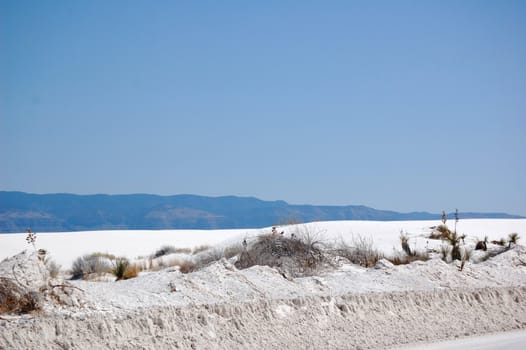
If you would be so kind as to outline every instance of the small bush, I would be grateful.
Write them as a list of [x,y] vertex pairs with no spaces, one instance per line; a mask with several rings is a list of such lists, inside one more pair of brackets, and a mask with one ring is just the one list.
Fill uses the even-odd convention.
[[197,267],[198,266],[194,263],[189,261],[185,261],[180,264],[179,269],[180,272],[186,274],[191,272],[196,271]]
[[124,279],[125,273],[129,265],[129,261],[127,258],[123,257],[119,257],[114,261],[114,265],[112,270],[110,271],[116,276],[116,280],[118,281]]
[[6,313],[19,314],[24,314],[40,310],[40,296],[37,292],[33,291],[24,290],[16,283],[11,279],[4,277],[0,277],[0,314]]
[[517,234],[519,233],[510,233],[508,237],[509,246],[510,248],[513,243],[515,246],[520,238],[521,237]]
[[366,267],[374,267],[378,261],[383,257],[374,246],[372,239],[364,237],[360,235],[357,235],[352,238],[350,245],[342,240],[337,246],[334,252],[338,256],[345,258],[351,263],[360,265]]
[[402,231],[400,234],[400,240],[403,251],[409,256],[413,255],[409,245],[409,238],[406,233],[405,235]]
[[324,249],[323,243],[317,239],[317,235],[309,233],[305,227],[305,232],[298,232],[291,237],[287,237],[273,229],[272,233],[259,235],[256,241],[243,250],[238,260],[235,264],[237,268],[242,269],[257,265],[275,267],[285,274],[294,276],[309,275],[326,265],[330,264],[330,257]]
[[505,245],[509,242],[507,242],[506,239],[502,238],[499,240],[494,240],[490,242],[493,244],[503,246],[507,246]]
[[140,271],[142,271],[141,267],[137,264],[129,264],[126,268],[123,275],[123,279],[129,279],[137,277]]
[[165,255],[172,254],[189,254],[192,252],[191,249],[187,248],[177,248],[173,246],[169,245],[165,245],[160,248],[153,254],[153,258],[157,258]]
[[387,257],[386,259],[395,265],[402,265],[409,264],[416,261],[426,261],[430,259],[429,254],[428,252],[424,251],[415,251],[412,255],[402,254],[396,255],[393,257]]
[[486,235],[485,238],[483,241],[477,241],[475,248],[475,250],[480,250],[487,251],[487,246],[488,238]]
[[76,259],[73,263],[71,271],[72,279],[81,279],[91,274],[97,273],[101,274],[104,273],[108,273],[112,271],[112,268],[105,254],[104,257],[100,255],[100,253],[91,254],[85,255]]

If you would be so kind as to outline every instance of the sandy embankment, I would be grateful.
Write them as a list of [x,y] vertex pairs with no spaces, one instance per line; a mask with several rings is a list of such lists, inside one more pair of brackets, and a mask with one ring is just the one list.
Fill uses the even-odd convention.
[[61,315],[38,317],[20,322],[2,321],[1,349],[148,349],[171,348],[196,349],[357,349],[386,348],[401,344],[452,338],[492,332],[526,328],[526,287],[510,288],[485,288],[474,290],[441,290],[416,292],[376,293],[333,297],[329,296],[300,298],[284,300],[259,300],[250,302],[176,307],[158,307],[139,311],[114,314],[103,313],[75,316]]

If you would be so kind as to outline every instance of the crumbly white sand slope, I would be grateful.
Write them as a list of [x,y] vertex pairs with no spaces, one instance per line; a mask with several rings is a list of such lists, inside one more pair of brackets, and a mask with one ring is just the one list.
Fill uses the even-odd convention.
[[[58,296],[60,303],[50,296],[45,300],[42,314],[20,317],[1,316],[0,349],[290,349],[386,349],[417,342],[426,342],[526,328],[526,247],[519,245],[480,264],[468,263],[462,272],[458,270],[458,263],[446,264],[438,258],[402,266],[384,266],[377,269],[368,269],[348,264],[318,276],[288,279],[272,268],[260,266],[238,271],[229,261],[222,260],[191,274],[181,274],[175,267],[144,274],[134,279],[116,282],[70,281],[71,285]],[[525,232],[502,226],[498,238],[512,231]],[[396,247],[400,229],[392,229],[393,242]],[[27,275],[39,275],[26,263]],[[0,271],[4,275],[9,275],[11,267]],[[17,275],[26,273],[19,268]],[[480,235],[491,234],[482,230]]]

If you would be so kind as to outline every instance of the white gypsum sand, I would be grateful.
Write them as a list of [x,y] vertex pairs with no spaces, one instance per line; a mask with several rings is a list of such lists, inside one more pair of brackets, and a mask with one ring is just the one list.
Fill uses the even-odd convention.
[[[68,296],[60,295],[62,302],[57,302],[51,297],[45,299],[41,313],[24,316],[3,316],[1,323],[0,348],[27,349],[157,349],[161,348],[224,349],[376,349],[526,328],[526,247],[518,245],[501,254],[479,263],[467,263],[463,271],[459,271],[459,262],[445,263],[436,255],[429,261],[397,266],[385,265],[369,269],[348,263],[310,277],[286,278],[276,269],[265,266],[256,266],[240,271],[224,258],[192,273],[182,274],[174,267],[142,274],[133,279],[115,282],[66,281]],[[406,231],[418,245],[429,245],[425,236],[436,222],[355,223],[351,222],[328,222],[309,224],[309,232],[321,232],[329,240],[352,234],[372,235],[375,243],[386,253],[399,248],[400,229]],[[526,220],[473,220],[458,224],[459,231],[468,233],[468,237],[499,239],[514,231],[524,237]],[[248,234],[244,230],[217,241],[236,242]],[[306,229],[302,226],[284,228],[286,235]],[[50,251],[60,251],[59,247],[45,246]],[[157,247],[172,242],[158,242]],[[391,246],[379,240],[392,242]],[[144,240],[151,238],[144,233]]]

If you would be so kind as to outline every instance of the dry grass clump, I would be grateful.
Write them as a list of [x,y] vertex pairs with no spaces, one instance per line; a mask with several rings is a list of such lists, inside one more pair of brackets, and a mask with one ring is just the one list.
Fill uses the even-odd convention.
[[487,251],[488,236],[485,236],[484,241],[478,240],[475,246],[475,250],[480,250]]
[[128,259],[124,257],[117,257],[113,263],[113,269],[112,267],[111,273],[115,275],[117,281],[124,279],[125,273],[128,268],[129,264],[130,264]]
[[395,265],[402,265],[409,264],[416,261],[426,261],[430,259],[429,253],[426,251],[416,251],[411,254],[412,255],[404,254],[399,254],[392,257],[386,257],[386,259]]
[[194,263],[190,261],[183,261],[185,262],[181,262],[179,266],[179,271],[182,273],[186,274],[198,270],[198,266]]
[[192,250],[188,248],[177,248],[173,246],[169,245],[164,245],[155,252],[152,256],[154,259],[165,255],[174,254],[189,254],[193,251]]
[[10,278],[0,277],[0,314],[6,313],[17,314],[24,314],[40,310],[40,297],[37,292],[24,290]]
[[111,261],[110,257],[116,258],[114,256],[109,254],[103,253],[93,253],[77,258],[73,263],[71,271],[71,279],[83,279],[87,277],[92,274],[98,274],[111,273],[112,271]]
[[447,239],[447,238],[451,233],[451,232],[448,227],[444,224],[437,226],[435,230],[430,234],[429,238],[432,239]]
[[510,248],[513,243],[515,246],[520,238],[521,237],[517,234],[519,233],[510,233],[508,237],[508,243]]
[[89,279],[90,277],[99,276],[106,274],[112,274],[116,277],[116,281],[137,277],[140,272],[146,269],[145,263],[141,264],[131,264],[127,258],[123,257],[115,257],[114,255],[106,253],[93,253],[77,258],[72,265],[71,274],[71,279]]
[[285,237],[283,233],[278,233],[274,228],[272,233],[259,235],[254,243],[248,246],[241,253],[238,260],[235,264],[237,268],[244,269],[256,265],[275,267],[281,270],[282,273],[295,276],[308,275],[312,274],[318,271],[323,267],[331,264],[331,256],[326,250],[321,240],[315,235],[305,232],[294,234],[289,237]]
[[502,238],[499,240],[492,240],[491,243],[496,245],[505,246],[508,242],[507,243],[506,239]]
[[353,235],[353,237],[350,244],[349,244],[342,240],[333,251],[335,255],[346,259],[351,263],[360,265],[366,267],[374,267],[378,261],[382,258],[381,254],[374,246],[372,238],[368,238],[360,235]]

